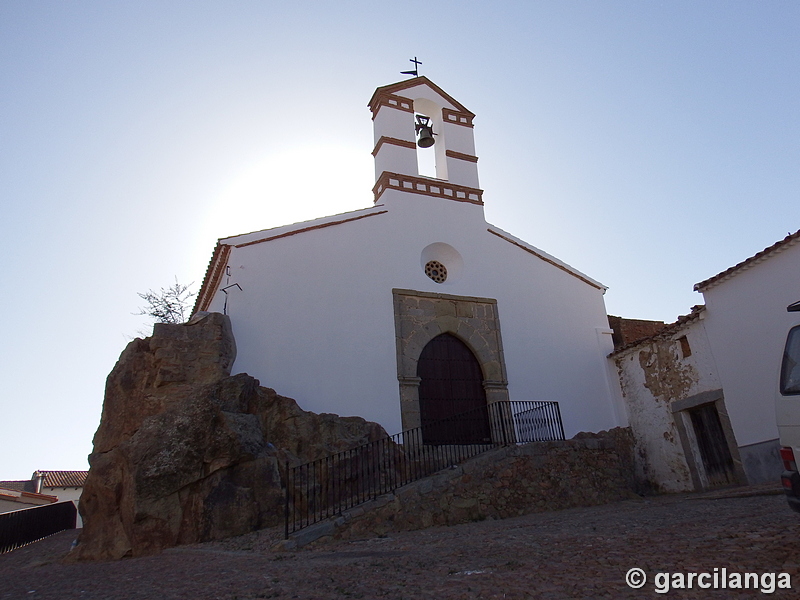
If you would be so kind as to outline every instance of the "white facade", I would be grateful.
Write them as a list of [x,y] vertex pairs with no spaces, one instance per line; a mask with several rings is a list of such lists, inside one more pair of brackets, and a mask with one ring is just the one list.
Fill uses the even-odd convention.
[[[453,307],[459,303],[495,302],[499,328],[495,363],[484,365],[485,386],[513,400],[558,400],[567,437],[581,431],[597,431],[626,424],[615,377],[606,358],[613,348],[603,297],[605,287],[571,267],[486,222],[478,182],[471,113],[423,76],[377,90],[370,104],[375,125],[376,203],[372,208],[219,240],[195,308],[229,314],[238,350],[233,372],[250,374],[307,410],[359,416],[378,422],[392,434],[410,425],[402,410],[404,360],[423,349],[403,340],[405,326],[395,313],[394,296],[416,294],[437,314],[436,331],[453,333],[477,354],[485,340],[473,331],[475,314],[460,314]],[[414,130],[414,110],[432,117],[438,178],[419,177]],[[439,284],[425,274],[425,265],[435,260],[447,267],[447,279]]]
[[783,348],[789,328],[797,322],[797,313],[787,313],[786,306],[800,300],[800,231],[753,257],[694,287],[703,294],[707,308],[706,329],[723,388],[732,426],[738,442],[744,467],[751,482],[779,479],[782,467],[778,452],[778,432],[776,424],[775,399],[778,394],[778,378]]

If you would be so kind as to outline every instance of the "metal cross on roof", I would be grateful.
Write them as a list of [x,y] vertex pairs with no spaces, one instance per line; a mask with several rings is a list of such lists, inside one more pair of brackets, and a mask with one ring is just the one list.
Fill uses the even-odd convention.
[[418,71],[418,66],[422,64],[422,62],[417,60],[417,59],[416,55],[413,59],[409,59],[409,61],[415,64],[415,66],[414,70],[401,72],[401,74],[405,74],[412,75],[416,77],[418,77],[419,76]]

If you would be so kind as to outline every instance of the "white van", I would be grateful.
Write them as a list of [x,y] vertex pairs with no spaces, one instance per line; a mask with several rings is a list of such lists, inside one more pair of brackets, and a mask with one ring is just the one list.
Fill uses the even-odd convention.
[[781,478],[790,508],[800,513],[800,472],[798,472],[798,459],[800,459],[800,300],[788,306],[787,311],[798,314],[794,326],[789,330],[783,356],[779,379],[779,394],[776,401],[776,411],[781,447],[781,456],[785,469]]

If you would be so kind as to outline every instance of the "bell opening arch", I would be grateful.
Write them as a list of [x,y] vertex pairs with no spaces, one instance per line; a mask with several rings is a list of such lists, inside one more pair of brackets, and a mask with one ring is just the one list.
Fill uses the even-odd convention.
[[428,118],[434,134],[434,142],[432,146],[425,148],[417,147],[418,175],[444,180],[448,180],[448,173],[446,155],[446,141],[444,133],[442,114],[442,107],[427,98],[418,98],[413,101],[415,115],[421,115]]

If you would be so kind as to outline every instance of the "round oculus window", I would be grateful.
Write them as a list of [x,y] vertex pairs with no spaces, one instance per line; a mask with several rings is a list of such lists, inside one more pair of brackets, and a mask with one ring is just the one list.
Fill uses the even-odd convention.
[[443,283],[447,278],[447,269],[443,264],[435,260],[431,260],[425,264],[425,274],[436,283]]

